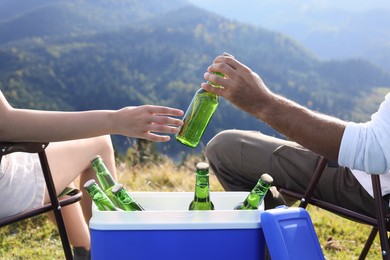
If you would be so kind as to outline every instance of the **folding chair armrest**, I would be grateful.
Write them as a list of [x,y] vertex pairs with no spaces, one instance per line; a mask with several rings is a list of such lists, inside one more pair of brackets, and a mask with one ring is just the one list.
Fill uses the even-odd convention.
[[[45,205],[23,212],[4,218],[0,219],[0,227],[8,225],[17,221],[19,221],[48,212],[52,210],[53,210],[52,204],[50,203],[45,204]],[[67,194],[67,196],[63,196],[59,201],[59,205],[62,207],[69,205],[81,200],[82,196],[82,192],[78,189],[73,189],[71,193]]]
[[59,202],[61,207],[69,205],[81,200],[83,194],[81,190],[77,189],[72,189],[72,191],[66,194],[59,199]]
[[[310,200],[310,204],[316,206],[334,213],[343,217],[349,219],[356,221],[359,220],[358,222],[373,226],[377,225],[378,223],[377,219],[349,210],[321,200],[319,200],[315,198],[311,198]],[[281,189],[278,191],[282,194],[298,200],[302,199],[302,194],[298,193],[288,190]]]
[[38,153],[42,151],[47,147],[49,143],[47,142],[0,142],[0,156],[16,152],[17,152]]

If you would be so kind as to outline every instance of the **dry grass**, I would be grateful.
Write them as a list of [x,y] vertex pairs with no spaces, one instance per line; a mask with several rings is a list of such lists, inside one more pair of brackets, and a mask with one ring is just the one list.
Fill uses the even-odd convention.
[[[193,191],[195,183],[195,166],[197,162],[204,161],[201,157],[190,157],[185,163],[177,164],[171,160],[165,159],[161,162],[151,162],[143,165],[139,164],[133,166],[129,166],[125,163],[118,163],[118,180],[126,187],[128,191],[135,191],[174,192]],[[223,191],[223,189],[219,183],[215,175],[211,173],[210,176],[210,190],[215,191]]]

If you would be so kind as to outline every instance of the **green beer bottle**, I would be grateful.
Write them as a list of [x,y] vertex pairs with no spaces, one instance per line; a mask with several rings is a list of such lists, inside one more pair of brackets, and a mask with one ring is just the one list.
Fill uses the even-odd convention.
[[120,208],[123,209],[120,203],[112,193],[112,188],[116,183],[116,182],[107,168],[104,163],[102,159],[99,155],[96,155],[91,161],[92,167],[96,173],[98,179],[103,190],[110,199],[114,204],[115,206]]
[[[184,115],[183,120],[183,124],[178,132],[175,136],[176,139],[183,144],[188,146],[194,148],[199,144],[201,138],[215,111],[218,106],[219,102],[219,96],[215,94],[208,92],[201,88],[197,90],[191,102]],[[211,82],[207,82],[217,88],[223,88],[219,85]],[[221,77],[225,77],[224,73],[217,72],[213,73]],[[228,56],[232,56],[225,52],[223,55]]]
[[189,206],[189,210],[214,210],[214,206],[211,200],[210,199],[209,176],[209,166],[207,163],[201,162],[196,165],[196,177],[195,192],[193,201],[191,202]]
[[219,96],[212,93],[208,92],[201,88],[195,93],[195,94],[183,118],[183,124],[180,129],[180,130],[175,136],[176,139],[183,144],[188,146],[194,148],[198,145],[203,134],[207,126],[219,103]]
[[84,184],[84,187],[87,192],[99,210],[104,211],[117,211],[117,209],[113,203],[93,179],[91,179]]
[[121,204],[122,208],[126,211],[144,211],[144,210],[140,204],[135,201],[125,189],[122,184],[118,183],[114,185],[112,189],[112,192],[117,199]]
[[273,181],[273,179],[269,174],[265,173],[264,175],[263,173],[255,186],[243,202],[240,203],[233,208],[236,210],[257,210],[260,205],[261,204]]

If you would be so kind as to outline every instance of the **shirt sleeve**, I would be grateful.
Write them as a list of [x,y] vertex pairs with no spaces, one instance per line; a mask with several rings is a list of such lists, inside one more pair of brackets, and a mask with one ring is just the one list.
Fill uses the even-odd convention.
[[380,106],[377,112],[371,116],[371,120],[365,123],[348,123],[344,132],[341,142],[338,161],[340,165],[366,172],[372,174],[384,174],[389,172],[390,168],[390,93],[386,95],[385,99]]

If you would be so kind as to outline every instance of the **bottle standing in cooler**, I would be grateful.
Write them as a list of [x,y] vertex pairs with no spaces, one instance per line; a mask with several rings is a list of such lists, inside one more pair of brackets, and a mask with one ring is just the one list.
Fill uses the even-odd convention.
[[264,174],[263,173],[255,186],[249,194],[244,201],[235,206],[234,210],[257,210],[260,205],[264,199],[264,197],[268,191],[272,184],[273,180],[273,179],[269,174],[265,173]]
[[121,204],[122,208],[126,211],[144,211],[143,207],[131,197],[129,193],[125,190],[122,184],[118,183],[114,185],[112,189],[112,192],[117,199]]
[[195,192],[193,201],[191,202],[189,206],[189,210],[214,210],[214,206],[210,198],[209,175],[209,166],[206,162],[201,162],[196,165],[196,177]]
[[91,179],[84,184],[84,187],[87,192],[99,210],[104,211],[117,211],[117,209],[113,203],[104,192],[93,179]]
[[112,188],[116,183],[110,172],[105,165],[102,159],[99,155],[96,155],[91,161],[92,167],[94,170],[96,174],[100,184],[103,190],[110,199],[114,204],[117,207],[123,209],[121,205],[116,198],[112,193]]

